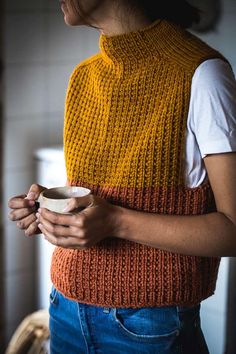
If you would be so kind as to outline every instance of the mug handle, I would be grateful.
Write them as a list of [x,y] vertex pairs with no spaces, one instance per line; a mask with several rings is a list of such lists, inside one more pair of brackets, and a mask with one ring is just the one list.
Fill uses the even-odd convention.
[[43,192],[41,192],[38,199],[35,201],[35,206],[37,211],[40,207],[40,203],[42,198],[41,193]]

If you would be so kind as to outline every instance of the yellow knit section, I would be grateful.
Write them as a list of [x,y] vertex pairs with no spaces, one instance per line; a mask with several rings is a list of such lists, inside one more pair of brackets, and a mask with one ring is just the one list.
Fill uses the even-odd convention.
[[195,69],[202,61],[219,55],[205,44],[185,31],[164,21],[157,22],[140,31],[112,37],[101,36],[100,41],[101,53],[85,61],[77,67],[71,77],[66,100],[66,115],[64,136],[66,164],[69,182],[75,183],[82,181],[90,185],[131,188],[162,187],[170,187],[183,185],[183,149],[192,77]]

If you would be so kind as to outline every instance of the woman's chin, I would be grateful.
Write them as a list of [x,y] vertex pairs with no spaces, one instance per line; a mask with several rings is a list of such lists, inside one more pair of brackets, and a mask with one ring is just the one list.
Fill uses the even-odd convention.
[[83,20],[81,19],[76,18],[68,15],[69,14],[64,14],[64,20],[66,24],[66,25],[71,26],[77,26],[85,24]]

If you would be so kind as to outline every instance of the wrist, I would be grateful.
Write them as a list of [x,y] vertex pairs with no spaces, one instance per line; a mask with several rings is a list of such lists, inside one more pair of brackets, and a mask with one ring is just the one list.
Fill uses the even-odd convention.
[[127,235],[127,226],[126,219],[128,211],[128,209],[118,206],[113,205],[114,209],[113,210],[113,235],[111,236],[118,238],[125,239],[125,235]]

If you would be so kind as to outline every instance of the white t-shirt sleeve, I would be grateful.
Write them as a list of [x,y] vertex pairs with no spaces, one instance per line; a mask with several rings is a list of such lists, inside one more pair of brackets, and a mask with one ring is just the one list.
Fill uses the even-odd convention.
[[222,153],[236,151],[236,82],[231,68],[229,64],[220,59],[212,59],[204,62],[197,68],[193,77],[191,89],[190,110],[189,123],[189,128],[194,133],[199,149],[202,158],[209,154]]

